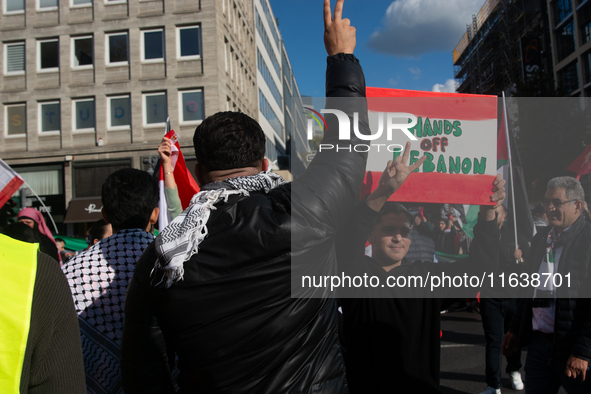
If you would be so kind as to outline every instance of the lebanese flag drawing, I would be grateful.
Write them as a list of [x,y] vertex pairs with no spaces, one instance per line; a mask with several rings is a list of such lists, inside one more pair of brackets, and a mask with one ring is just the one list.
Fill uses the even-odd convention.
[[9,200],[20,187],[25,181],[9,166],[2,160],[0,158],[0,208]]
[[[415,91],[367,87],[370,128],[374,136],[381,134],[379,138],[363,142],[357,149],[368,149],[367,171],[362,191],[362,197],[376,189],[381,175],[388,161],[396,158],[410,137],[415,137],[411,141],[410,164],[427,155],[427,160],[416,172],[411,174],[401,188],[391,196],[390,201],[484,205],[493,205],[490,201],[491,187],[497,172],[497,96]],[[397,127],[406,123],[409,127]]]
[[[183,211],[188,207],[193,196],[199,192],[200,188],[188,169],[178,142],[179,137],[174,130],[171,130],[164,135],[171,140],[172,155],[171,156],[171,165]],[[164,172],[161,164],[160,166],[159,186],[160,192],[159,211],[159,229],[160,231],[170,223],[171,219],[168,210],[168,203],[166,197],[164,182]]]

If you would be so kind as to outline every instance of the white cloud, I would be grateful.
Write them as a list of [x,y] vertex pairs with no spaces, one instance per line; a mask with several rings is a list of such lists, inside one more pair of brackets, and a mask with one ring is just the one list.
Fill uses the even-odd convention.
[[452,51],[460,40],[466,29],[466,24],[472,22],[472,15],[480,10],[485,0],[396,0],[390,4],[382,21],[383,26],[379,27],[371,36],[367,44],[369,48],[376,52],[389,54],[400,57],[416,57],[425,53],[437,51]]
[[420,79],[422,70],[421,72],[420,68],[416,67],[411,67],[408,69],[413,75],[413,79]]
[[445,92],[454,93],[456,90],[455,80],[453,79],[450,79],[446,80],[445,84],[436,84],[432,87],[432,91],[435,92]]
[[391,86],[393,88],[397,86],[399,82],[400,78],[400,76],[399,76],[394,80],[393,78],[389,78],[388,82],[389,86]]

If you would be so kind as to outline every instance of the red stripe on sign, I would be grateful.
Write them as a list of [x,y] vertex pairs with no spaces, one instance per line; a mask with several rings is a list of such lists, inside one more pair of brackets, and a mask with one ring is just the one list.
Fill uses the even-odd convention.
[[[401,188],[390,197],[389,201],[425,203],[438,203],[484,205],[496,205],[490,202],[490,196],[492,192],[492,185],[495,175],[474,175],[427,173],[411,173]],[[361,193],[361,199],[376,189],[382,172],[367,171]]]
[[[410,113],[422,117],[434,119],[460,120],[469,120],[473,121],[493,119],[497,119],[497,96],[475,95],[446,94],[429,92],[399,91],[395,94],[402,94],[399,96],[392,94],[384,97],[384,91],[392,90],[394,89],[387,89],[367,88],[368,106],[369,110],[375,112],[397,112]],[[409,95],[404,95],[409,92]]]
[[20,187],[24,182],[22,180],[15,176],[8,183],[1,191],[0,189],[0,208],[5,204]]

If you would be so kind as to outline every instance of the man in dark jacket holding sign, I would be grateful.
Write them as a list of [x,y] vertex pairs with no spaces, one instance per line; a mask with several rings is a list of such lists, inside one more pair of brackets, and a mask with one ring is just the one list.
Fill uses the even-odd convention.
[[[504,180],[498,175],[491,185],[491,202],[497,204],[481,206],[469,257],[459,262],[434,264],[428,261],[403,262],[409,248],[412,216],[400,203],[386,201],[398,190],[408,176],[424,162],[425,156],[412,165],[407,166],[411,143],[407,143],[403,156],[397,157],[395,162],[389,162],[380,179],[378,188],[363,201],[355,206],[348,218],[348,222],[340,230],[337,243],[337,258],[344,277],[359,278],[370,277],[369,286],[343,286],[338,289],[342,306],[347,375],[351,393],[439,393],[440,339],[440,310],[442,298],[454,292],[452,284],[433,286],[437,282],[427,279],[445,276],[462,277],[469,274],[480,277],[495,270],[499,245],[499,231],[496,221],[495,209],[505,198]],[[372,257],[364,256],[364,246],[367,239],[372,245]],[[469,286],[462,294],[473,293]]]
[[[293,288],[292,271],[320,274],[336,272],[334,237],[340,223],[358,199],[367,155],[347,150],[319,152],[305,173],[290,184],[267,170],[268,164],[264,158],[265,138],[260,126],[252,119],[242,114],[225,112],[211,116],[196,129],[194,141],[198,163],[196,171],[202,191],[193,197],[192,205],[166,227],[138,262],[125,304],[126,317],[122,347],[123,384],[126,393],[173,393],[170,365],[175,353],[178,358],[180,392],[277,393],[347,393],[343,362],[338,344],[335,298],[291,298],[292,294],[316,297]],[[355,29],[342,16],[343,0],[337,0],[333,19],[329,2],[324,2],[325,44],[329,56],[326,78],[327,107],[342,110],[352,121],[354,112],[359,113],[359,129],[369,132],[363,70],[352,53],[355,46]],[[339,125],[335,116],[326,115],[327,128],[323,142],[349,146],[360,140],[338,141]],[[337,102],[336,97],[348,97],[346,102]]]

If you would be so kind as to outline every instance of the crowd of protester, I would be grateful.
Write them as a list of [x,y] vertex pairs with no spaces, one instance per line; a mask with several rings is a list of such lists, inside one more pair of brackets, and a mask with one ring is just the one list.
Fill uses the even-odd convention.
[[[10,336],[14,349],[0,352],[3,367],[0,392],[42,393],[179,393],[208,392],[255,393],[345,393],[440,392],[440,314],[448,290],[413,289],[412,297],[400,289],[384,288],[377,297],[363,298],[359,294],[300,289],[294,295],[293,272],[320,275],[339,272],[355,275],[372,274],[386,281],[394,276],[495,271],[518,274],[552,272],[556,266],[575,272],[572,289],[538,287],[520,297],[509,298],[495,287],[482,288],[480,309],[486,342],[486,394],[501,393],[501,356],[506,355],[512,388],[532,393],[556,393],[561,385],[570,393],[591,392],[588,363],[591,356],[591,301],[578,297],[590,282],[591,234],[582,186],[575,178],[563,177],[551,179],[543,202],[533,210],[538,234],[531,243],[506,225],[505,181],[498,175],[491,184],[490,204],[481,206],[472,239],[465,234],[462,213],[451,205],[420,207],[414,217],[403,204],[387,201],[425,159],[408,164],[410,144],[398,159],[388,162],[376,189],[363,202],[358,199],[367,159],[366,153],[319,153],[303,175],[289,184],[271,170],[265,153],[265,135],[256,121],[241,113],[223,112],[207,117],[195,131],[196,173],[201,190],[183,212],[172,173],[170,139],[164,138],[159,146],[171,222],[156,238],[153,234],[159,213],[159,183],[146,172],[127,168],[112,173],[102,186],[103,217],[88,230],[88,248],[72,254],[64,249],[64,240],[54,237],[40,212],[30,207],[19,212],[17,222],[2,229],[0,266],[9,274],[0,279],[0,296],[13,314],[0,313],[0,334]],[[358,112],[359,129],[369,134],[364,74],[354,54],[356,30],[342,16],[343,0],[338,0],[333,15],[328,0],[324,3],[325,44],[328,55],[326,104],[347,113]],[[336,119],[328,119],[325,142],[335,141],[338,129]],[[522,382],[520,348],[530,345]],[[333,96],[354,98],[348,103],[332,100]],[[437,255],[458,260],[438,261]]]

